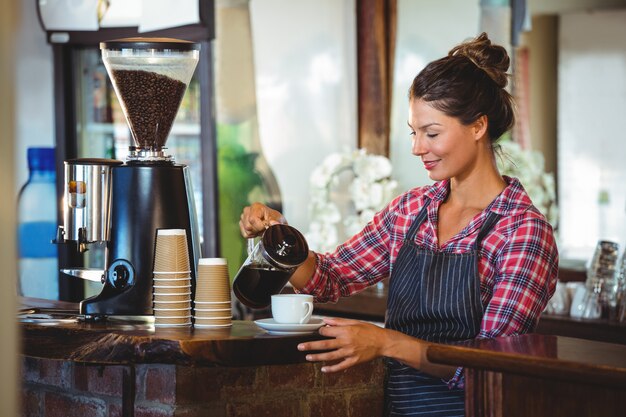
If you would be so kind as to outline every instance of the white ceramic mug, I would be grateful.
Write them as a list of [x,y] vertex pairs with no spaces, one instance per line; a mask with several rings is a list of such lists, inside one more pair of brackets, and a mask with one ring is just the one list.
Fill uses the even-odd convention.
[[279,294],[271,296],[271,307],[273,318],[277,323],[286,324],[304,324],[308,323],[313,312],[313,296],[304,294]]

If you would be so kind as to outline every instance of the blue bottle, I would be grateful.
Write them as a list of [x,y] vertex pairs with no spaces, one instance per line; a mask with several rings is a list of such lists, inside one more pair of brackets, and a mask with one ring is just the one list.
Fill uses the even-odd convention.
[[25,297],[32,297],[50,299],[59,299],[58,265],[57,246],[51,242],[55,238],[57,226],[57,204],[55,178],[55,148],[29,148],[27,152],[29,171],[29,179],[20,191],[18,199],[18,247],[19,265],[18,294]]

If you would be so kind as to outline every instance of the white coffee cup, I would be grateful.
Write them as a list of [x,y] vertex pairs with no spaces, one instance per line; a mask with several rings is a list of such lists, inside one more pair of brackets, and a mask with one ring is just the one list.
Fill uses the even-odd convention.
[[313,312],[313,296],[304,294],[278,294],[271,296],[271,308],[274,321],[283,324],[304,324],[308,323]]

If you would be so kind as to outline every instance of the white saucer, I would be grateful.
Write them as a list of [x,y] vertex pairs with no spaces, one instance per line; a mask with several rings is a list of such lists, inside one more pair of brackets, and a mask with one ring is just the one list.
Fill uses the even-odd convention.
[[295,335],[296,334],[310,334],[325,325],[322,319],[312,317],[308,323],[304,324],[286,324],[278,323],[272,318],[262,319],[253,321],[255,324],[265,330],[273,334]]

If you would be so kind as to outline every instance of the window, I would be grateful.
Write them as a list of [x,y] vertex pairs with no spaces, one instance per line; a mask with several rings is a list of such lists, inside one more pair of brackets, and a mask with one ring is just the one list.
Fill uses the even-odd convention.
[[626,126],[626,45],[623,41],[626,37],[626,10],[567,14],[561,16],[559,39],[558,90],[558,162],[559,224],[560,252],[563,259],[589,260],[599,239],[615,240],[623,246],[626,236],[625,223],[626,197],[626,141],[624,134]]

